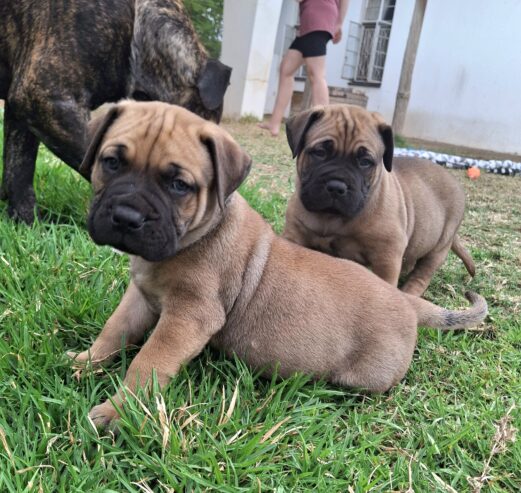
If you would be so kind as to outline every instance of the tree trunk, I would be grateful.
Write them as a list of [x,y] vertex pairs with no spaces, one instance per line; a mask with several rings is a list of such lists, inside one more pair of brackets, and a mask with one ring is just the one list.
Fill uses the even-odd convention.
[[396,99],[392,125],[394,132],[399,134],[403,131],[410,95],[413,71],[422,27],[423,20],[426,8],[427,0],[416,0],[403,61],[402,66],[400,79]]

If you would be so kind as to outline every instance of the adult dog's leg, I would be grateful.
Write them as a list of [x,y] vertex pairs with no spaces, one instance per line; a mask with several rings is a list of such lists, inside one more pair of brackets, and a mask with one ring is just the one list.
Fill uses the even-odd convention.
[[33,185],[35,163],[39,139],[56,155],[75,170],[79,170],[87,144],[87,123],[90,113],[88,109],[81,106],[75,99],[64,92],[59,94],[50,94],[37,85],[28,87],[18,87],[16,92],[9,97],[6,103],[5,118],[4,175],[1,194],[9,203],[8,212],[11,217],[30,223],[34,220],[35,199]]
[[3,172],[2,185],[0,194],[1,198],[8,201],[8,213],[10,217],[31,224],[34,219],[35,196],[33,184],[35,165],[39,142],[38,138],[30,131],[25,122],[17,119],[8,100],[5,105],[4,120],[4,127]]
[[90,112],[87,107],[82,105],[71,96],[60,94],[60,99],[52,99],[52,95],[48,95],[49,99],[41,99],[35,102],[36,109],[27,117],[31,127],[48,149],[69,166],[78,171],[87,146],[87,123],[90,116]]

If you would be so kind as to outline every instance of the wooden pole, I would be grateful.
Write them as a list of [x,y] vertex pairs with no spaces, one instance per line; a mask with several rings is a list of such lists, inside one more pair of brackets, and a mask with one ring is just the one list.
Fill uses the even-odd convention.
[[403,61],[402,66],[400,79],[396,99],[392,125],[394,132],[399,134],[403,131],[410,95],[413,71],[425,12],[426,8],[427,0],[416,0]]

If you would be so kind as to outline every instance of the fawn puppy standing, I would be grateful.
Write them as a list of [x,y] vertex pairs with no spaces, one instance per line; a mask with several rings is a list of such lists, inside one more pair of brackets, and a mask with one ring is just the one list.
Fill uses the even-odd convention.
[[465,195],[462,187],[445,169],[428,161],[415,158],[393,158],[393,135],[391,127],[384,122],[381,116],[358,107],[345,105],[333,105],[312,109],[294,116],[286,125],[288,141],[297,163],[296,190],[288,205],[284,237],[298,244],[339,257],[349,259],[371,268],[374,273],[396,287],[400,274],[409,275],[401,290],[414,295],[422,295],[427,288],[434,273],[442,265],[451,249],[462,259],[470,275],[474,277],[475,267],[471,257],[456,234],[464,216]]

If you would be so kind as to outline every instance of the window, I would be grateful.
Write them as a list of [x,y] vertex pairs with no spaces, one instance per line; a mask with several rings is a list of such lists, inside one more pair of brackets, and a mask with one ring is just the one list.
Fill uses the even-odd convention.
[[343,72],[343,77],[351,80],[356,83],[366,83],[379,85],[382,81],[386,56],[387,52],[396,0],[367,0],[364,18],[361,24],[351,22],[349,32]]
[[354,81],[357,68],[357,62],[359,53],[362,28],[362,24],[350,21],[344,62],[342,73],[342,78]]

